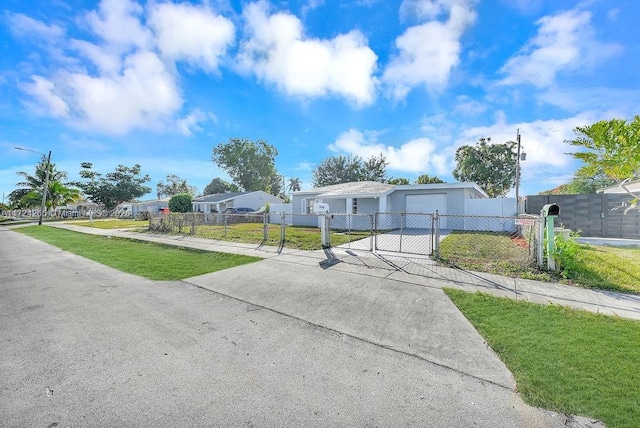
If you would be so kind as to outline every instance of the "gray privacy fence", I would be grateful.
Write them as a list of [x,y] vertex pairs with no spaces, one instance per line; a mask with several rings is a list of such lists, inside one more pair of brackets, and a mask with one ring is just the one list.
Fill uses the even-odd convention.
[[544,195],[526,196],[525,212],[530,214],[537,215],[545,204],[554,203],[560,207],[560,214],[555,220],[555,226],[563,226],[574,231],[578,231],[581,236],[590,237],[617,238],[626,238],[635,239],[640,238],[640,212],[636,210],[630,210],[625,214],[625,207],[631,198],[629,195],[613,194],[603,194],[557,195]]
[[[239,214],[194,213],[184,214],[153,214],[148,224],[151,232],[188,234],[207,238],[313,250],[328,247],[369,251],[380,251],[427,256],[455,263],[457,255],[479,248],[483,248],[511,262],[542,265],[543,220],[538,216],[494,216],[438,215],[437,211],[433,214],[424,213],[380,212],[373,214],[329,214],[325,215],[276,213],[243,215]],[[458,234],[456,241],[465,244],[447,245],[446,237]],[[492,236],[498,238],[494,247],[485,245]]]

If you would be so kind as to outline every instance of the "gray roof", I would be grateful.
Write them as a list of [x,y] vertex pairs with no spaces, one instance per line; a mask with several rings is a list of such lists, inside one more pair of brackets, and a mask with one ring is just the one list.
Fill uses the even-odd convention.
[[206,195],[195,198],[191,201],[194,203],[204,202],[211,203],[218,203],[233,199],[238,196],[248,194],[254,192],[229,192],[225,193],[212,194]]
[[395,186],[390,184],[370,181],[361,181],[359,182],[354,182],[344,183],[317,188],[301,192],[296,192],[302,194],[315,194],[319,197],[328,198],[333,198],[357,196],[362,197],[375,197],[384,196],[392,192]]

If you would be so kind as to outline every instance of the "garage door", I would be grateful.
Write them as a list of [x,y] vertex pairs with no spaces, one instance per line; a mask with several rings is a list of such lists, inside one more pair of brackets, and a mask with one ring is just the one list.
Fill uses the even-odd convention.
[[[440,215],[447,214],[447,194],[441,194],[413,195],[406,195],[406,213],[424,213],[433,214],[437,209]],[[430,220],[427,216],[421,215],[415,215],[407,214],[407,218],[406,227],[411,228],[430,228]],[[441,228],[446,228],[441,223]]]

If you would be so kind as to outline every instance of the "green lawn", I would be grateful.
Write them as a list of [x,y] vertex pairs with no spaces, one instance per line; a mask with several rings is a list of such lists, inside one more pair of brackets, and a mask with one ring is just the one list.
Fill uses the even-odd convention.
[[447,288],[446,293],[498,354],[515,376],[519,393],[528,404],[562,412],[580,415],[602,420],[609,427],[640,427],[640,322],[586,312],[552,305],[548,306],[495,297],[479,293],[473,294]]
[[155,280],[178,280],[220,270],[261,260],[261,258],[221,253],[194,250],[126,239],[112,238],[85,234],[42,225],[20,228],[15,231],[28,235],[52,245],[122,271]]
[[[264,223],[237,223],[239,224],[219,225],[197,225],[195,236],[226,241],[280,246],[281,224],[268,224],[268,239],[264,242]],[[315,250],[322,249],[320,231],[318,227],[286,226],[284,247],[305,250]],[[331,246],[338,246],[353,241],[365,238],[370,236],[369,231],[361,232],[353,231],[349,232],[331,231]],[[180,232],[177,227],[171,233],[188,233],[191,229],[187,224]]]
[[575,260],[576,272],[568,279],[573,283],[589,288],[604,289],[622,292],[640,294],[640,247],[620,247],[600,246],[580,245]]
[[70,224],[81,226],[103,229],[137,228],[141,228],[148,229],[148,220],[117,219],[106,219],[104,220],[95,220],[92,222],[88,220],[77,221],[67,222]]
[[445,264],[468,270],[492,273],[507,276],[548,281],[553,280],[553,276],[547,272],[538,270],[532,262],[533,258],[528,249],[518,245],[507,234],[482,232],[467,232],[455,231],[445,237],[440,244],[440,261]]

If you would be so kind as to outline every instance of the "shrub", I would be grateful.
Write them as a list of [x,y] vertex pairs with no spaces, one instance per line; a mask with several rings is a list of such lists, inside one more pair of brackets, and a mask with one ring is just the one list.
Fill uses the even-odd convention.
[[580,254],[583,246],[572,239],[565,240],[561,235],[555,235],[555,251],[553,256],[556,261],[558,270],[562,276],[569,279],[573,277],[581,271],[581,267]]
[[184,213],[192,211],[192,198],[190,194],[177,194],[170,198],[168,206],[171,212],[175,212]]

